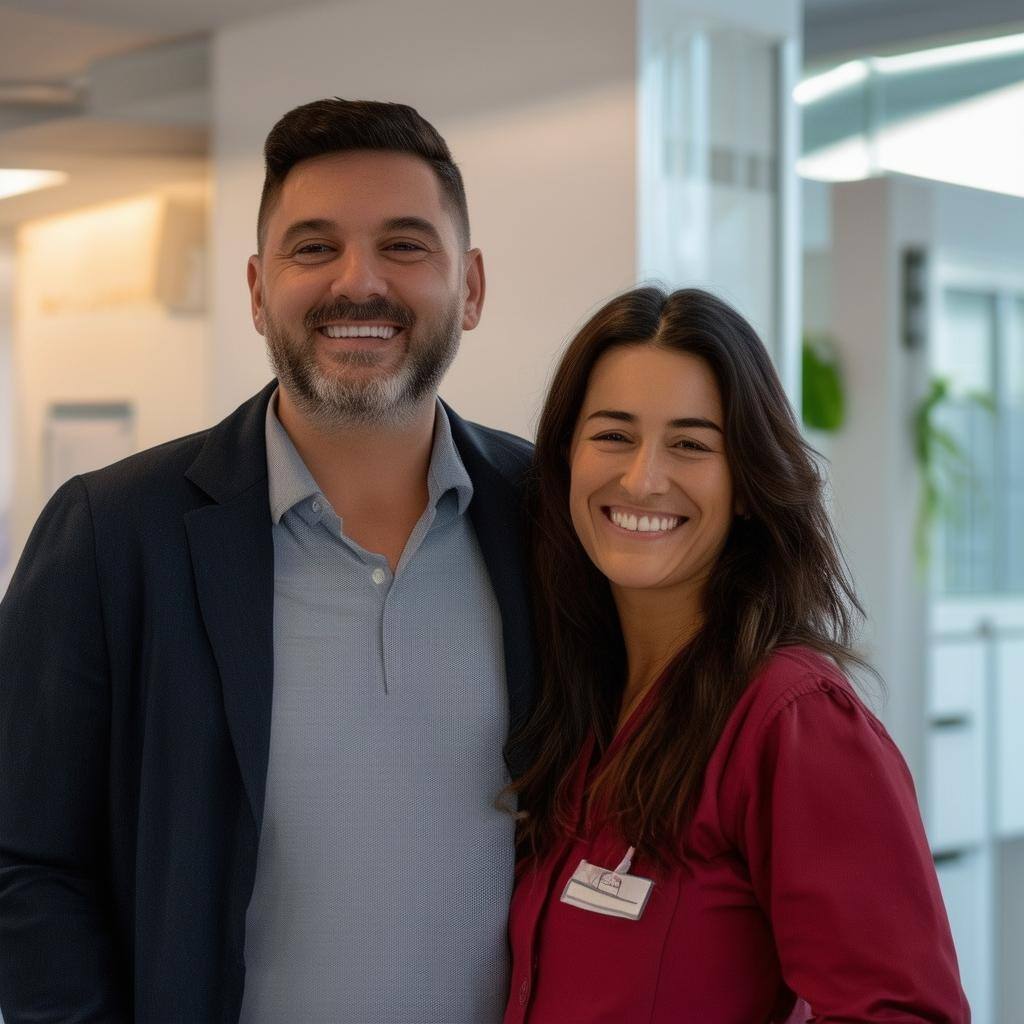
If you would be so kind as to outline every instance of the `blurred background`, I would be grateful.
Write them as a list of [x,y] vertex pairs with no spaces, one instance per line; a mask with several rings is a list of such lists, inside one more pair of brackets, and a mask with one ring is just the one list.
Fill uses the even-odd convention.
[[217,421],[270,378],[262,340],[251,328],[245,279],[262,176],[261,143],[274,121],[291,106],[328,95],[410,102],[443,132],[465,174],[475,242],[484,252],[490,289],[482,327],[468,335],[442,392],[463,414],[531,437],[548,374],[564,341],[601,302],[639,279],[708,287],[740,307],[766,340],[812,442],[826,457],[839,533],[869,615],[863,646],[888,683],[888,698],[876,707],[913,769],[976,1024],[1024,1021],[1024,393],[1024,10],[1018,0],[525,0],[510,5],[468,0],[176,0],[27,0],[0,4],[0,594],[43,502],[66,477]]

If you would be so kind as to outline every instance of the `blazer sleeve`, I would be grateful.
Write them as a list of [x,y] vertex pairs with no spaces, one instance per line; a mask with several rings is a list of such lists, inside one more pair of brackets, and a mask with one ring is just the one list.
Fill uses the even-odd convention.
[[966,1024],[971,1016],[960,984],[953,942],[908,768],[886,732],[843,682],[820,677],[800,693],[791,692],[767,714],[747,762],[747,798],[741,838],[759,903],[770,916],[783,975],[789,987],[810,1004],[814,1022],[931,1022],[935,1024]]
[[6,1024],[125,1020],[128,1002],[117,980],[122,976],[115,948],[112,907],[108,887],[106,774],[109,757],[109,671],[95,559],[92,519],[85,484],[77,477],[56,492],[37,522],[0,608],[0,1005]]

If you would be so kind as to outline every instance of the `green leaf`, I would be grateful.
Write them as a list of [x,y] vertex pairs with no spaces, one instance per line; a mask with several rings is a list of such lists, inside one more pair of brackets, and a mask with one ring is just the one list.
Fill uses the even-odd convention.
[[826,342],[822,339],[805,338],[802,352],[802,408],[804,423],[814,429],[831,432],[838,431],[845,419],[845,400],[840,370],[835,356],[826,349]]

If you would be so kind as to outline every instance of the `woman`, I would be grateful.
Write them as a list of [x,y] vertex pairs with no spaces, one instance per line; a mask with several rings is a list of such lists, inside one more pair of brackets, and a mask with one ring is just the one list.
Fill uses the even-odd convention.
[[506,1024],[673,1022],[744,1024],[787,1020],[802,997],[817,1021],[968,1021],[946,917],[908,770],[884,729],[858,699],[840,667],[860,664],[850,648],[856,602],[823,503],[822,484],[763,345],[742,317],[706,292],[641,288],[608,302],[582,329],[561,360],[542,416],[537,445],[534,563],[543,684],[538,707],[518,739],[531,754],[532,768],[514,784],[520,808],[520,864],[510,916],[513,974]]

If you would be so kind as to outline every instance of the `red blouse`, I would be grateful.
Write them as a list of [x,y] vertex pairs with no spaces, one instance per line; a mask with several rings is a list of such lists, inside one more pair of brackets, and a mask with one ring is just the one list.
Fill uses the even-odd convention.
[[[810,1005],[815,1022],[969,1022],[969,1010],[960,983],[953,945],[909,770],[891,739],[832,662],[804,648],[780,650],[743,693],[713,753],[694,818],[681,838],[683,866],[663,873],[637,855],[629,872],[655,881],[640,920],[609,917],[559,901],[580,859],[613,870],[630,842],[599,822],[578,840],[567,840],[541,860],[521,863],[508,921],[514,968],[504,1024],[764,1024],[788,1019],[798,995]],[[581,755],[575,794],[579,813],[585,786],[654,704],[652,689],[601,760],[592,767],[593,737]]]

